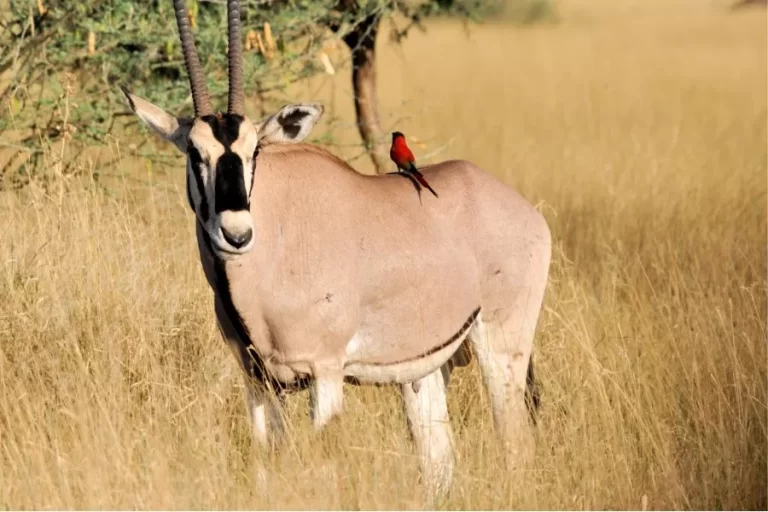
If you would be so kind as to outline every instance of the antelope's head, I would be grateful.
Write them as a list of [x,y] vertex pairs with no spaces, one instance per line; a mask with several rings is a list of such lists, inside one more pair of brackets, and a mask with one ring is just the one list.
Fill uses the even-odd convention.
[[195,118],[177,117],[123,89],[124,94],[131,109],[144,123],[187,155],[187,194],[189,203],[210,239],[214,252],[221,258],[249,252],[254,243],[252,218],[250,214],[250,200],[259,149],[271,143],[299,142],[307,136],[323,111],[322,105],[309,103],[286,105],[273,115],[256,125],[245,116],[239,0],[228,0],[228,39],[229,98],[227,113],[214,112],[190,28],[185,0],[174,0],[174,8],[194,105]]

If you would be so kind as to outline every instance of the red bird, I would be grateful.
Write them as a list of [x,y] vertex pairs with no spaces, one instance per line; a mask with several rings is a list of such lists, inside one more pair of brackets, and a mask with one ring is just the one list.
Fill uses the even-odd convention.
[[422,185],[432,192],[435,197],[439,197],[437,193],[433,190],[415,164],[415,159],[413,154],[407,145],[404,135],[400,132],[392,132],[392,143],[390,151],[390,157],[398,168],[398,174],[402,174],[411,180],[420,196]]

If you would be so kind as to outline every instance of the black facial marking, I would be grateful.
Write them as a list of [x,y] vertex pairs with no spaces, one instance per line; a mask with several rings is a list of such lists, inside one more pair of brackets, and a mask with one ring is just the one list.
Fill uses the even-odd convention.
[[226,210],[231,210],[236,211],[248,209],[249,207],[248,195],[245,189],[244,176],[242,161],[240,157],[234,153],[228,151],[219,158],[216,168],[215,201],[215,208],[216,214]]
[[204,116],[200,118],[209,125],[212,131],[214,138],[224,146],[224,153],[217,162],[216,167],[215,190],[215,212],[220,213],[226,210],[232,210],[236,211],[249,209],[249,201],[250,191],[245,190],[243,163],[241,157],[231,150],[231,145],[238,139],[241,124],[245,120],[242,116],[229,113],[225,114]]
[[207,221],[209,217],[208,205],[203,182],[201,169],[203,164],[203,160],[198,150],[194,146],[193,144],[189,144],[187,152],[191,167],[193,173],[200,198],[200,211],[199,213],[203,221]]
[[286,135],[287,136],[292,139],[296,138],[301,130],[300,122],[311,113],[299,108],[297,108],[289,112],[279,115],[277,120],[282,127]]
[[214,137],[228,150],[231,145],[237,138],[239,134],[240,126],[244,119],[242,116],[234,114],[228,114],[202,116],[204,117],[200,118],[210,126]]

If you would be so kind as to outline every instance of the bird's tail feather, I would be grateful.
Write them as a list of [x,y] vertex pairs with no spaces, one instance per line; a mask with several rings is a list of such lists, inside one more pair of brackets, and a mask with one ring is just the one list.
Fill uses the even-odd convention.
[[432,188],[426,180],[421,172],[412,165],[412,169],[411,171],[414,175],[420,184],[429,190],[435,197],[439,197],[438,195]]

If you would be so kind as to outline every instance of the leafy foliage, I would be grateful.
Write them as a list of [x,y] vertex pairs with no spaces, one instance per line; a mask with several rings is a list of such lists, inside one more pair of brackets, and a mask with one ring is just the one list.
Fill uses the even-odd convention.
[[[63,95],[63,73],[70,73],[79,87],[77,93],[90,100],[81,102],[71,112],[70,123],[87,128],[83,135],[97,140],[109,130],[112,115],[123,108],[115,85],[121,82],[140,95],[164,105],[184,103],[189,93],[171,2],[156,0],[142,4],[127,0],[100,0],[90,3],[79,3],[56,0],[45,6],[45,12],[29,16],[30,0],[11,0],[11,20],[5,26],[3,37],[4,55],[0,69],[16,68],[15,76],[2,93],[2,101],[13,99],[11,111],[17,113],[30,106],[43,107],[46,102]],[[242,12],[244,31],[260,27],[268,20],[274,33],[279,34],[281,63],[278,69],[268,65],[265,55],[249,51],[244,62],[247,87],[252,90],[277,90],[318,70],[310,65],[308,58],[322,41],[313,22],[328,8],[321,2],[294,2],[267,20],[259,9],[245,7]],[[226,11],[219,2],[190,0],[189,5],[199,55],[209,79],[208,84],[214,97],[226,95],[226,16]],[[290,48],[285,42],[306,38],[307,45],[302,48]],[[45,98],[40,105],[37,95]],[[89,49],[89,36],[93,42]]]

